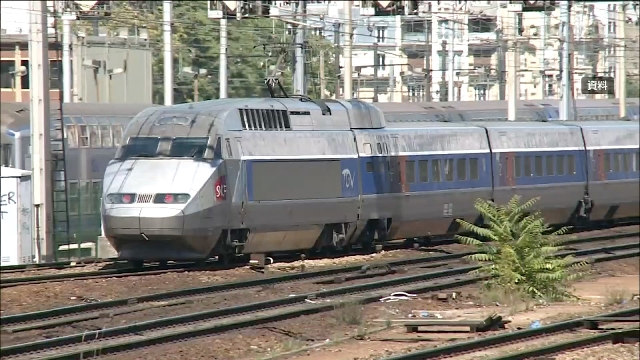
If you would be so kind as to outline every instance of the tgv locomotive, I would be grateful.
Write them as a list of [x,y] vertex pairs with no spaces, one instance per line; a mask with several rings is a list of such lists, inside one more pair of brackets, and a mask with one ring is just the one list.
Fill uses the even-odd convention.
[[[527,198],[540,196],[539,208],[550,223],[609,221],[638,217],[639,187],[639,125],[637,121],[544,121],[558,106],[534,105],[519,114],[528,121],[490,121],[492,114],[475,112],[478,117],[429,104],[370,104],[356,100],[313,100],[306,98],[256,98],[216,100],[147,109],[136,116],[124,131],[122,144],[105,171],[102,206],[102,215],[105,234],[122,259],[134,261],[196,260],[216,256],[227,258],[236,254],[250,254],[259,259],[269,253],[370,245],[385,241],[455,233],[459,230],[455,218],[475,222],[478,216],[472,204],[478,197],[506,203],[515,193]],[[637,113],[637,100],[629,105]]]

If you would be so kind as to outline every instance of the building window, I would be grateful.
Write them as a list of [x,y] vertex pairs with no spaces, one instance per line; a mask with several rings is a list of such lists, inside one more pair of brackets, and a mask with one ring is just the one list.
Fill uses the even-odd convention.
[[21,76],[21,86],[23,90],[31,89],[30,88],[30,81],[29,70],[30,72],[29,65],[29,61],[27,60],[22,60],[21,62],[21,66],[23,66],[27,69],[27,73],[25,75]]
[[475,87],[474,85],[475,99],[477,101],[486,101],[486,99],[487,85],[476,85]]
[[50,60],[50,75],[49,73],[50,81],[50,90],[60,90],[62,87],[62,67],[61,69],[62,64],[60,60]]
[[377,27],[376,30],[376,41],[379,43],[384,43],[386,38],[386,27]]
[[15,62],[12,60],[2,60],[0,63],[0,87],[4,89],[11,89],[14,87],[13,84],[14,75],[12,73],[15,68]]
[[424,86],[420,84],[413,84],[411,85],[407,85],[408,95],[410,99],[410,101],[414,102],[417,101],[422,101],[424,93]]
[[376,65],[377,65],[379,70],[385,70],[386,62],[386,55],[384,54],[377,54]]

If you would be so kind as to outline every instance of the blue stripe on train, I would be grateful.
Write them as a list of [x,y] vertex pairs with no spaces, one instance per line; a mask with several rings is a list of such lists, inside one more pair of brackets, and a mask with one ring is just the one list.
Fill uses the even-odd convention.
[[[415,155],[395,157],[362,157],[359,162],[362,175],[362,189],[363,195],[367,195],[391,193],[399,187],[393,185],[403,185],[404,192],[416,192],[484,188],[491,188],[491,169],[489,153],[481,154],[422,155]],[[391,174],[389,170],[394,164],[390,161],[396,161],[401,172],[404,172],[399,179],[397,174]],[[444,167],[453,166],[448,179]],[[391,182],[404,182],[404,184],[392,184]],[[434,161],[438,161],[438,165],[434,165]],[[411,171],[409,167],[413,168],[413,177]],[[438,168],[440,174],[437,176]]]
[[[586,181],[585,151],[581,150],[569,150],[567,151],[536,151],[516,152],[512,153],[514,160],[513,164],[515,183],[516,186],[525,186],[568,183],[582,182]],[[501,169],[505,169],[504,158],[502,153],[500,157],[501,165]],[[506,184],[501,184],[501,186],[506,186]]]
[[[604,156],[609,156],[608,164],[611,168],[604,169],[606,178],[608,180],[631,180],[640,178],[640,164],[638,163],[640,160],[640,154],[638,148],[634,149],[608,149],[604,151]],[[590,171],[595,171],[596,166],[594,165]],[[595,177],[593,181],[599,181]],[[618,157],[617,161],[614,157]],[[616,165],[616,160],[619,165]]]

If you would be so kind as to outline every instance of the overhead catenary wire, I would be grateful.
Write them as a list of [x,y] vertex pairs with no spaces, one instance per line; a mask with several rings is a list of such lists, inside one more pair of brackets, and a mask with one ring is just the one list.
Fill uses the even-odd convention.
[[[119,9],[117,18],[112,17],[109,22],[111,27],[137,26],[142,28],[157,29],[163,24],[157,17],[151,19],[150,10],[128,9]],[[174,27],[180,27],[184,31],[194,35],[181,44],[175,44],[174,55],[188,47],[205,50],[206,45],[189,42],[193,38],[207,36],[215,36],[220,29],[216,21],[212,21],[204,26],[181,19],[174,19]],[[253,24],[246,24],[243,20],[233,25],[234,34],[238,35],[239,45],[245,44],[246,35],[257,36],[272,31],[272,27],[257,27]],[[263,54],[252,54],[244,52],[239,54],[232,51],[228,55],[229,61],[239,61],[253,57],[264,57]],[[442,11],[433,11],[434,20],[446,20],[454,14],[467,14],[463,12]],[[307,58],[319,58],[319,50],[309,47],[304,51]],[[393,50],[386,48],[396,45],[380,43],[379,50],[381,54],[394,54]],[[540,71],[546,68],[540,63],[535,65],[529,64],[526,71]],[[216,52],[210,51],[206,55],[200,50],[199,57],[203,59],[220,56]],[[363,41],[367,38],[375,39],[376,35],[358,32],[357,37]],[[157,49],[161,44],[152,36],[148,45],[153,49]],[[328,16],[324,16],[324,24],[330,24],[335,21],[341,21],[341,19]],[[162,82],[162,74],[153,74],[153,83],[157,85]],[[549,17],[549,22],[559,22],[559,15],[553,13]],[[244,82],[242,78],[228,78],[234,85]],[[388,43],[395,43],[399,34],[391,37],[386,36]],[[464,72],[474,70],[470,67],[463,66],[455,70]],[[609,37],[615,44],[610,45],[613,50],[618,47],[616,37]],[[373,50],[358,45],[354,43],[354,50]],[[218,73],[218,69],[208,69],[209,75],[213,76]],[[515,25],[508,21],[503,24],[503,28],[509,28]],[[489,45],[496,44],[496,40],[492,39],[482,43]],[[318,16],[308,15],[304,18],[311,18],[318,23]],[[339,34],[346,34],[344,26],[339,29]],[[419,54],[424,54],[424,49],[418,48],[415,51]],[[529,35],[528,40],[536,40],[541,38]],[[188,87],[184,82],[175,89]],[[554,41],[559,37],[550,35],[549,39]],[[249,16],[245,19],[254,19],[258,17]],[[423,22],[425,20],[416,18],[415,21]],[[608,57],[616,60],[615,56]],[[122,51],[127,51],[123,47]]]

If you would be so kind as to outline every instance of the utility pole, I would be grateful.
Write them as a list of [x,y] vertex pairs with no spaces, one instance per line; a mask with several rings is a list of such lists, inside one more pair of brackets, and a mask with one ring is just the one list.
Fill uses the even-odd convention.
[[424,83],[425,101],[430,102],[432,101],[431,94],[432,81],[431,70],[431,57],[432,53],[431,48],[431,22],[425,19],[425,70],[424,72],[425,76]]
[[454,62],[455,54],[454,50],[455,38],[455,28],[458,24],[454,21],[453,26],[452,24],[450,41],[448,53],[449,64],[448,73],[448,92],[447,90],[448,98],[449,102],[455,101],[454,88]]
[[65,11],[62,16],[63,28],[63,35],[62,44],[63,48],[62,53],[62,73],[63,77],[62,81],[63,91],[63,101],[66,103],[73,101],[72,94],[72,80],[71,57],[71,21],[75,19],[75,15]]
[[51,183],[52,179],[50,132],[50,119],[49,68],[48,50],[47,9],[46,1],[30,1],[29,57],[31,122],[32,174],[32,189],[34,208],[35,240],[38,262],[53,262],[55,257],[55,247],[52,229],[53,216]]
[[346,31],[345,52],[345,64],[344,68],[345,72],[344,79],[344,99],[347,100],[352,99],[352,30],[352,1],[346,1]]
[[560,120],[569,120],[570,116],[572,85],[570,82],[571,77],[570,74],[571,69],[570,60],[570,22],[571,18],[570,9],[570,4],[566,1],[561,1],[561,20],[563,28],[562,58],[562,66],[563,70],[562,77],[562,81],[563,85],[562,90],[562,96],[560,110],[559,114]]
[[378,69],[380,64],[379,60],[378,49],[378,44],[377,41],[374,45],[373,55],[374,59],[374,63],[373,76],[374,86],[373,91],[374,89],[373,98],[373,102],[378,102]]
[[335,63],[334,63],[336,75],[335,90],[334,89],[335,95],[335,99],[338,99],[340,94],[340,75],[341,71],[340,64],[340,57],[341,53],[340,42],[340,23],[336,21],[333,25],[334,29],[334,59]]
[[220,51],[219,68],[219,97],[220,99],[228,97],[228,91],[227,60],[227,42],[228,38],[227,29],[227,23],[226,12],[220,20],[220,46],[219,53]]
[[619,53],[617,57],[618,61],[617,77],[619,98],[619,115],[621,119],[627,119],[626,101],[627,97],[626,80],[626,57],[625,27],[626,18],[625,13],[625,3],[624,1],[618,5],[619,9],[618,16],[618,27],[619,35],[615,36],[620,39],[620,41],[617,48]]
[[508,84],[509,89],[508,106],[508,121],[517,121],[517,101],[519,97],[519,84],[518,73],[519,65],[518,42],[517,38],[518,34],[518,15],[522,10],[521,4],[520,7],[511,8],[509,12],[514,25],[508,28],[510,32],[509,37],[509,57]]
[[172,2],[165,0],[163,3],[163,34],[164,56],[164,65],[163,69],[164,75],[164,105],[173,105],[173,68],[172,45]]
[[326,86],[325,73],[324,52],[325,51],[320,51],[320,57],[319,62],[320,60],[319,70],[319,74],[320,80],[319,78],[320,84],[320,98],[323,99],[325,98],[325,92]]
[[[295,51],[294,81],[294,93],[297,94],[306,95],[306,89],[305,82],[306,78],[305,69],[305,52],[306,26],[297,26],[295,40],[296,44]],[[297,11],[298,17],[297,21],[304,23],[306,20],[306,0],[301,0],[297,2]]]
[[447,64],[445,55],[447,52],[447,41],[442,39],[441,47],[442,47],[441,51],[440,62],[441,76],[440,89],[439,102],[443,102],[448,100],[447,91],[448,87],[446,85],[446,74],[445,70]]
[[541,13],[543,17],[543,24],[541,32],[542,41],[542,45],[541,58],[539,63],[541,64],[540,72],[541,76],[542,92],[542,98],[545,99],[547,90],[546,73],[546,69],[544,65],[546,58],[546,50],[547,36],[548,36],[547,32],[547,28],[549,25],[549,14],[546,10]]
[[505,69],[505,61],[506,63],[505,54],[505,46],[503,38],[503,29],[497,29],[496,34],[498,46],[498,55],[497,64],[498,68],[497,71],[499,87],[499,100],[503,101],[506,100],[506,92]]

